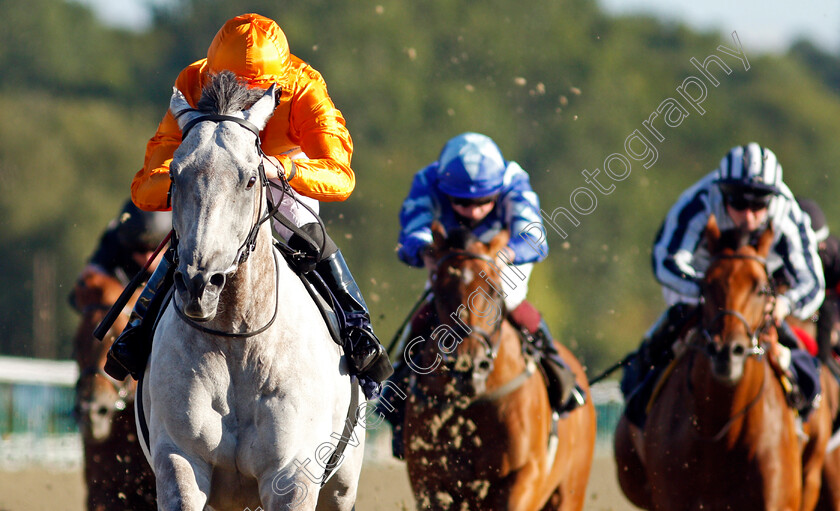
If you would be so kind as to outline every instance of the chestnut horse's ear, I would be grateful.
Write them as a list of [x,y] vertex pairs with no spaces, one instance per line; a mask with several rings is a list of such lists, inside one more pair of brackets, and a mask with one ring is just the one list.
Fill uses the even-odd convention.
[[712,254],[716,254],[719,249],[721,234],[721,232],[716,219],[713,214],[709,216],[705,230],[705,235],[707,240],[709,253]]
[[445,246],[447,235],[444,227],[439,221],[434,220],[431,225],[432,237],[433,235],[432,249],[437,250],[442,250]]
[[496,253],[497,254],[508,245],[510,238],[510,233],[507,229],[503,229],[492,239],[488,245],[489,249],[489,254],[495,257]]
[[756,248],[757,254],[761,257],[766,258],[769,253],[772,246],[773,241],[774,237],[774,232],[771,224],[760,236]]

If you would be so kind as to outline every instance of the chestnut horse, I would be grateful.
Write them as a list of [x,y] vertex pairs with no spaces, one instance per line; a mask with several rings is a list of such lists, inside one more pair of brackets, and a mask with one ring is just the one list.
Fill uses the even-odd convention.
[[139,292],[130,301],[124,313],[118,318],[101,343],[93,337],[93,331],[122,292],[124,286],[116,279],[98,272],[86,271],[73,291],[75,303],[82,315],[74,340],[74,353],[79,369],[79,378],[77,382],[75,412],[84,444],[85,478],[88,490],[87,507],[89,511],[156,509],[154,476],[137,440],[133,402],[136,384],[130,379],[118,383],[103,372],[107,350],[127,323],[128,315]]
[[[447,239],[441,225],[434,223],[432,253],[437,262],[430,278],[439,325],[431,332],[419,332],[406,348],[406,358],[413,371],[404,429],[407,468],[418,509],[523,510],[579,510],[583,507],[595,442],[595,411],[591,401],[554,421],[544,380],[514,327],[504,317],[501,281],[492,256],[508,244],[509,232],[503,231],[487,245],[465,235],[460,242]],[[588,384],[581,365],[565,347],[555,343],[564,360],[572,367],[582,388],[589,394]],[[420,346],[425,340],[427,334],[434,342]]]
[[[615,448],[618,478],[623,491],[634,504],[645,509],[670,510],[722,509],[745,510],[813,510],[819,494],[822,465],[830,428],[829,408],[818,406],[805,426],[806,442],[798,438],[794,410],[787,405],[776,358],[778,338],[774,327],[765,312],[776,298],[765,264],[773,239],[772,229],[765,231],[754,247],[733,242],[737,236],[722,235],[713,216],[705,228],[711,262],[703,280],[702,324],[686,333],[676,359],[659,383],[659,393],[652,401],[644,430],[639,430],[623,416],[616,429]],[[822,381],[825,385],[827,374],[824,370]]]
[[[840,434],[836,434],[837,438],[833,437],[829,443],[829,450],[826,454],[823,470],[822,484],[818,504],[816,508],[819,511],[840,511],[840,447],[836,444],[840,439]],[[822,386],[823,406],[828,409],[832,418],[837,422],[840,411],[840,386],[834,377],[822,378]]]

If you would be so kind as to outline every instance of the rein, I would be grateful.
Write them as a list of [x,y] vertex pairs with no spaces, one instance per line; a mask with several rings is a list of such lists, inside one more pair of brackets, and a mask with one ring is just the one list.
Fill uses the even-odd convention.
[[[279,177],[282,185],[276,185],[270,182],[266,176],[263,161],[266,155],[262,150],[259,137],[260,131],[256,125],[242,118],[235,116],[211,113],[204,113],[187,122],[182,130],[182,140],[186,138],[191,129],[200,122],[211,122],[218,123],[226,121],[235,122],[255,135],[255,147],[260,158],[260,162],[257,168],[260,180],[259,197],[259,203],[268,202],[267,213],[261,219],[258,211],[256,220],[239,249],[229,272],[235,271],[236,267],[245,263],[256,247],[257,238],[261,225],[273,217],[293,232],[307,241],[314,248],[315,244],[309,236],[278,211],[283,198],[291,187],[282,172]],[[275,307],[273,315],[267,324],[256,330],[249,332],[234,333],[211,329],[199,324],[187,316],[177,305],[177,301],[173,301],[173,306],[180,318],[190,326],[204,333],[229,338],[249,338],[265,332],[275,322],[279,309],[279,278],[280,268],[276,253],[272,250],[275,266],[276,279],[275,294]],[[273,203],[271,195],[264,192],[269,185],[282,190],[283,194],[277,204]],[[325,233],[325,228],[319,216],[308,206],[290,194],[296,201],[312,213]],[[191,108],[182,110],[175,114],[176,119],[186,113],[199,111]],[[170,172],[171,187],[174,187],[174,178]],[[298,253],[292,250],[292,256]]]
[[[466,401],[460,400],[464,409],[476,404],[494,401],[502,398],[513,392],[523,385],[537,370],[537,364],[533,357],[525,356],[523,344],[523,358],[525,362],[525,367],[518,375],[499,387],[489,392],[485,392]],[[466,336],[476,338],[485,346],[487,355],[492,360],[497,359],[498,343],[493,344],[493,338],[500,335],[504,318],[502,317],[496,324],[492,332],[488,333],[470,326],[470,333]],[[434,265],[438,269],[443,263],[456,258],[475,259],[484,261],[495,266],[495,261],[487,255],[465,250],[456,250],[443,255]],[[451,352],[444,352],[440,355],[444,363],[452,362]],[[495,292],[500,292],[496,287],[491,285]],[[413,383],[412,388],[417,390],[417,385]]]

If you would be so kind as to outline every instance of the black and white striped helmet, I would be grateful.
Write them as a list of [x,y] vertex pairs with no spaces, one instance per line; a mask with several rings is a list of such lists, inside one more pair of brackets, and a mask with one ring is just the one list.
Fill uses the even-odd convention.
[[749,193],[758,195],[779,194],[782,181],[782,168],[772,150],[753,142],[746,145],[732,148],[720,163],[718,183],[723,193]]

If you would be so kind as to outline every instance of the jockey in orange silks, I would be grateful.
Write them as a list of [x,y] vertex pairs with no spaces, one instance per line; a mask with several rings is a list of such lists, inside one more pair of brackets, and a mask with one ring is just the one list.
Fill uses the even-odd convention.
[[[355,176],[350,166],[353,144],[342,115],[330,99],[324,80],[317,71],[290,52],[286,37],[275,21],[256,14],[244,14],[227,21],[213,39],[206,57],[187,66],[176,79],[175,86],[195,108],[203,88],[211,75],[229,70],[252,87],[266,89],[273,85],[280,91],[274,113],[260,134],[261,149],[266,155],[264,165],[268,179],[284,178],[296,193],[283,195],[279,210],[323,249],[320,253],[311,255],[313,265],[330,288],[347,317],[347,327],[342,334],[345,350],[356,373],[370,381],[381,382],[393,371],[386,353],[373,332],[367,307],[360,291],[335,243],[322,228],[317,216],[319,201],[342,201],[348,198],[355,186]],[[141,208],[147,210],[169,210],[169,165],[183,135],[171,112],[167,111],[147,146],[143,168],[135,176],[131,186],[132,199]],[[113,346],[109,359],[118,379],[124,378],[127,372],[136,377],[143,371],[150,343],[132,339],[131,331],[141,322],[134,320]],[[311,251],[311,243],[276,222],[275,229],[294,248]],[[165,263],[155,272],[159,278],[151,280],[160,287],[170,264]],[[158,289],[146,286],[151,294]],[[282,193],[272,190],[279,200]]]

